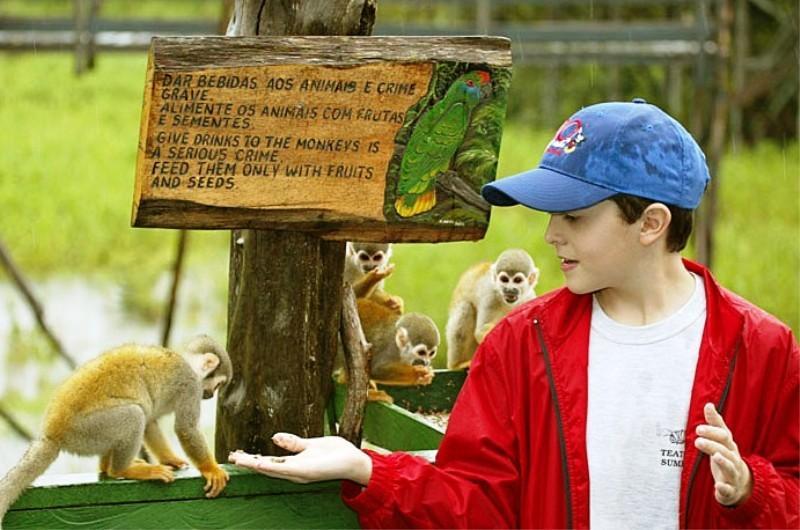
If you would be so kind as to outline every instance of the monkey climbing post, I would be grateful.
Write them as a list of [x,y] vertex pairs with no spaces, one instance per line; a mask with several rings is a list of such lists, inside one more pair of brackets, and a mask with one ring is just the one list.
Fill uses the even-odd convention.
[[269,437],[276,430],[288,430],[308,437],[321,434],[338,332],[342,298],[343,240],[431,242],[481,239],[489,224],[489,206],[479,197],[480,186],[494,179],[510,78],[510,45],[507,39],[485,37],[429,38],[314,37],[240,38],[154,38],[148,64],[132,217],[133,226],[172,228],[233,229],[230,267],[228,348],[237,373],[218,402],[217,455],[223,459],[232,448],[265,453],[275,452]]

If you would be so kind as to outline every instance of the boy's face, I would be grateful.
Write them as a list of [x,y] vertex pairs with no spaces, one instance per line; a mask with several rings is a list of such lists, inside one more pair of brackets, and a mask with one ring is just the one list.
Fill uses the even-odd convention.
[[620,287],[630,281],[642,247],[639,242],[641,222],[628,223],[622,218],[621,213],[615,203],[608,199],[588,208],[564,213],[552,213],[545,235],[545,240],[554,246],[557,254],[561,261],[561,267],[568,289],[577,294],[591,293],[602,289]]

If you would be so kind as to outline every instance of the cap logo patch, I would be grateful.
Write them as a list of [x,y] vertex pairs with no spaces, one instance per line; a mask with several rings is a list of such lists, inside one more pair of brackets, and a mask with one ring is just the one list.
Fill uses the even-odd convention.
[[568,154],[574,151],[577,146],[586,139],[583,133],[582,121],[578,119],[572,119],[564,122],[548,146],[545,152],[556,155]]

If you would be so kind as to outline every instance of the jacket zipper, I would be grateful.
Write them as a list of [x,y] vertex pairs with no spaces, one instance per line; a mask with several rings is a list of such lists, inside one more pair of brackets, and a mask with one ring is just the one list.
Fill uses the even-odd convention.
[[547,376],[550,384],[551,394],[554,406],[557,424],[557,429],[561,451],[561,461],[564,477],[567,521],[566,528],[573,528],[571,485],[566,453],[566,443],[560,406],[557,395],[550,357],[538,319],[534,319],[533,323],[536,330],[539,342],[545,362]]
[[[726,404],[739,351],[742,339],[740,338],[734,349],[727,376],[725,386],[719,401],[716,407],[717,411],[722,415]],[[691,494],[693,487],[695,478],[700,466],[700,464],[706,455],[698,451],[699,454],[692,467],[687,486],[687,497],[683,528],[688,528],[691,498]]]

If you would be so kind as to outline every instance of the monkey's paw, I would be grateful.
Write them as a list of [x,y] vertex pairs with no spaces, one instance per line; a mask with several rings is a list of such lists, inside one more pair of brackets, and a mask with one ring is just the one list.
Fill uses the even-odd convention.
[[367,275],[377,280],[381,280],[389,277],[393,272],[395,267],[394,264],[389,264],[389,265],[376,268],[369,271]]
[[386,307],[391,310],[397,312],[398,314],[402,314],[404,310],[404,301],[401,297],[392,295],[388,297],[385,303]]
[[213,464],[212,466],[200,469],[201,473],[206,480],[204,488],[206,498],[213,498],[218,496],[226,486],[229,479],[228,473],[217,464]]
[[107,473],[113,478],[122,478],[138,480],[159,480],[163,482],[169,483],[174,481],[174,474],[172,468],[165,465],[144,463],[133,463],[129,467],[120,471],[116,471],[109,469]]
[[368,389],[367,401],[389,403],[389,404],[393,403],[393,398],[389,394],[382,390],[374,389]]
[[160,480],[167,483],[170,483],[174,481],[174,475],[173,470],[169,466],[161,465],[153,465],[152,467],[151,476],[153,480]]
[[432,368],[428,366],[414,366],[414,371],[416,375],[416,379],[415,384],[420,385],[426,385],[431,384],[434,376],[434,372]]
[[171,456],[159,459],[159,462],[164,465],[169,466],[175,469],[181,469],[186,467],[190,464],[188,462],[176,456],[173,455]]

